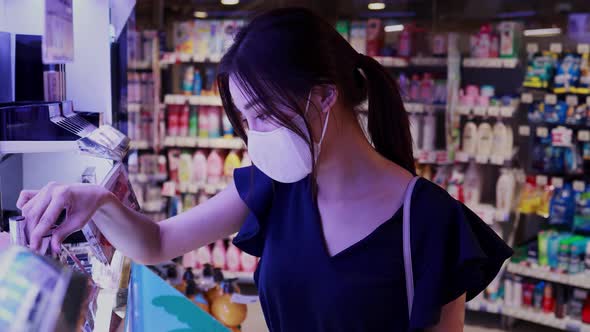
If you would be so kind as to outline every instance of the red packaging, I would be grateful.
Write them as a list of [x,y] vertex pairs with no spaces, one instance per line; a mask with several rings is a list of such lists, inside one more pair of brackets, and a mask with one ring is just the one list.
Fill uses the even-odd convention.
[[582,321],[587,324],[590,324],[590,295],[586,298],[582,311]]
[[366,51],[368,56],[379,56],[384,45],[384,29],[382,21],[379,19],[369,19],[367,25],[367,38]]
[[178,120],[178,136],[188,136],[189,122],[189,115],[190,113],[188,104],[187,104],[180,106],[180,110]]
[[178,173],[178,167],[180,156],[181,151],[177,149],[172,149],[168,151],[168,159],[169,173],[169,177],[170,181],[173,181],[177,183],[179,182]]
[[523,284],[523,296],[522,303],[524,307],[531,307],[533,303],[534,284],[528,283],[528,282]]
[[168,105],[167,113],[168,119],[167,118],[168,124],[168,136],[178,136],[179,122],[179,105]]
[[547,283],[545,286],[543,299],[542,306],[544,312],[549,313],[553,312],[555,308],[555,299],[553,295],[553,288],[551,284]]

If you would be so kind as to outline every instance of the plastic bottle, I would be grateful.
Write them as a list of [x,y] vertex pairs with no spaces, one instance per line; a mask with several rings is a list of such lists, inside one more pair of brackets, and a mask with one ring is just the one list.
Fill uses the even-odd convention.
[[205,312],[210,313],[210,306],[208,302],[201,292],[198,291],[198,288],[194,280],[186,280],[186,286],[185,295],[200,308]]
[[189,129],[188,136],[193,137],[197,137],[198,135],[198,106],[194,105],[190,107],[189,122]]
[[412,136],[413,148],[413,149],[415,153],[420,150],[421,146],[422,146],[420,141],[422,134],[422,127],[421,123],[422,118],[419,114],[413,113],[412,112],[409,116],[411,136]]
[[501,169],[501,174],[498,180],[496,187],[496,206],[497,210],[502,212],[503,216],[509,214],[511,209],[514,197],[515,187],[516,183],[514,175],[509,169]]
[[193,156],[192,169],[192,181],[200,185],[204,185],[207,181],[207,168],[208,164],[207,162],[207,158],[202,150],[197,150]]
[[256,270],[257,264],[257,258],[243,251],[242,250],[240,257],[240,261],[242,269],[245,272],[253,272]]
[[192,159],[190,154],[186,152],[183,152],[180,157],[178,169],[179,185],[182,191],[186,191],[186,189],[191,182],[192,170]]
[[193,95],[201,95],[202,87],[202,78],[199,70],[197,68],[194,73],[193,91]]
[[214,271],[212,265],[208,263],[207,263],[203,265],[202,277],[199,280],[198,287],[202,292],[206,292],[215,287],[215,282],[213,277]]
[[465,204],[470,207],[474,207],[480,203],[481,193],[481,186],[482,184],[481,179],[481,175],[477,166],[474,161],[471,161],[467,169],[465,174],[464,185],[464,192]]
[[209,109],[211,109],[207,106],[201,106],[198,111],[199,111],[198,118],[198,133],[199,137],[204,138],[208,138],[209,136]]
[[231,328],[240,326],[246,318],[247,314],[247,307],[245,304],[235,303],[232,300],[232,294],[236,292],[236,289],[230,280],[227,280],[222,282],[220,286],[222,293],[221,295],[217,297],[212,301],[211,310],[212,315],[224,325]]
[[207,182],[214,185],[219,183],[223,174],[223,160],[218,150],[212,150],[207,159]]
[[436,129],[436,119],[434,114],[430,113],[424,117],[422,149],[426,151],[432,151],[435,149]]
[[553,296],[553,288],[550,282],[545,285],[544,291],[543,300],[542,306],[543,312],[548,313],[554,312],[555,308],[555,299]]
[[[208,245],[197,249],[197,261],[198,266],[205,267],[206,267],[211,264],[212,260],[212,256],[211,251]],[[211,273],[211,278],[212,276],[212,271]]]
[[539,281],[534,288],[533,299],[533,307],[535,311],[540,311],[542,308],[544,291],[545,287],[545,282],[543,281]]
[[213,265],[217,268],[226,269],[226,249],[223,240],[217,240],[212,251],[212,253]]
[[433,104],[434,100],[434,81],[432,77],[432,74],[428,73],[424,73],[423,78],[420,84],[420,101],[427,104]]
[[222,125],[223,123],[223,134],[224,138],[229,138],[233,137],[234,133],[233,127],[228,117],[226,112],[223,112]]
[[232,150],[227,156],[224,163],[224,177],[227,179],[233,178],[233,173],[235,168],[239,168],[241,164],[240,158],[239,157],[236,152],[237,151]]
[[213,304],[214,300],[219,296],[222,295],[222,291],[220,287],[221,282],[224,280],[224,276],[222,270],[219,268],[214,268],[213,273],[213,279],[215,283],[213,287],[208,290],[205,294],[206,297],[209,302],[209,303]]
[[192,66],[187,66],[185,70],[183,79],[182,84],[182,90],[184,94],[188,96],[192,94],[193,93],[194,73],[194,67]]
[[420,93],[420,76],[417,74],[413,74],[412,77],[410,84],[409,95],[409,100],[412,102],[417,102],[419,101]]
[[477,133],[477,156],[484,157],[482,158],[487,158],[491,155],[493,134],[492,128],[489,123],[484,122],[479,125]]
[[221,108],[219,107],[214,106],[209,108],[209,113],[208,111],[209,119],[209,137],[212,138],[217,138],[221,137]]
[[475,156],[477,149],[477,127],[475,123],[469,120],[465,125],[463,129],[462,142],[462,149],[464,153],[471,157]]
[[229,246],[226,253],[226,261],[227,267],[229,271],[234,272],[240,271],[241,267],[240,257],[241,251],[234,245],[230,242]]
[[188,104],[184,104],[181,108],[179,117],[178,130],[178,136],[180,136],[184,137],[188,135],[189,129],[189,115],[190,113]]
[[507,128],[500,120],[493,126],[493,143],[492,148],[491,155],[498,158],[501,158],[501,160],[504,160],[506,155],[508,154],[505,150],[506,148]]

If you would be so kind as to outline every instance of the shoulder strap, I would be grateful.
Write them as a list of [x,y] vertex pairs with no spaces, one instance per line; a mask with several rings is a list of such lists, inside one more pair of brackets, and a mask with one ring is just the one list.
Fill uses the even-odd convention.
[[414,294],[414,284],[411,253],[410,222],[411,201],[414,188],[419,177],[414,177],[409,183],[406,189],[403,208],[403,246],[404,264],[406,287],[409,317],[411,317]]

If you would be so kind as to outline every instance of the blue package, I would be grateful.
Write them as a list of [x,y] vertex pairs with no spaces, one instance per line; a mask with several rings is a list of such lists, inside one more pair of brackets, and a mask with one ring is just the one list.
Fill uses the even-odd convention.
[[554,234],[550,236],[549,236],[548,240],[547,251],[548,261],[548,265],[553,269],[557,269],[559,260],[559,242],[563,236],[558,234]]
[[543,115],[544,111],[545,104],[543,103],[533,103],[529,105],[528,118],[530,122],[538,123],[543,121],[544,117]]
[[544,120],[548,123],[556,124],[560,124],[565,123],[567,116],[568,110],[568,106],[564,101],[559,101],[556,105],[552,105],[546,104],[545,106],[545,110],[543,114]]
[[586,121],[586,117],[588,110],[588,105],[586,104],[579,104],[581,105],[573,106],[569,106],[567,111],[566,122],[567,124],[578,125],[582,125]]
[[576,194],[576,206],[574,218],[574,229],[579,230],[586,231],[590,231],[590,188],[587,188],[585,192]]
[[554,82],[554,87],[553,91],[556,93],[562,93],[571,92],[575,91],[575,86],[579,79],[580,75],[580,56],[576,54],[569,53],[564,55],[562,59],[560,60],[555,73]]
[[562,188],[556,190],[551,200],[550,208],[550,212],[549,223],[556,225],[571,225],[574,217],[576,205],[574,192],[570,183],[566,183]]

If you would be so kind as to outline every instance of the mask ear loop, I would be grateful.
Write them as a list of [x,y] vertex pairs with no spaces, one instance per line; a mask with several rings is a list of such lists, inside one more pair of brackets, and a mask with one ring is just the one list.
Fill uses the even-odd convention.
[[[326,130],[327,132],[327,127],[329,119],[330,111],[327,111],[326,121],[324,123],[320,139],[318,143],[318,146],[322,146],[321,145],[325,136]],[[312,90],[310,90],[307,100],[306,107],[304,114],[305,115],[308,113]]]

